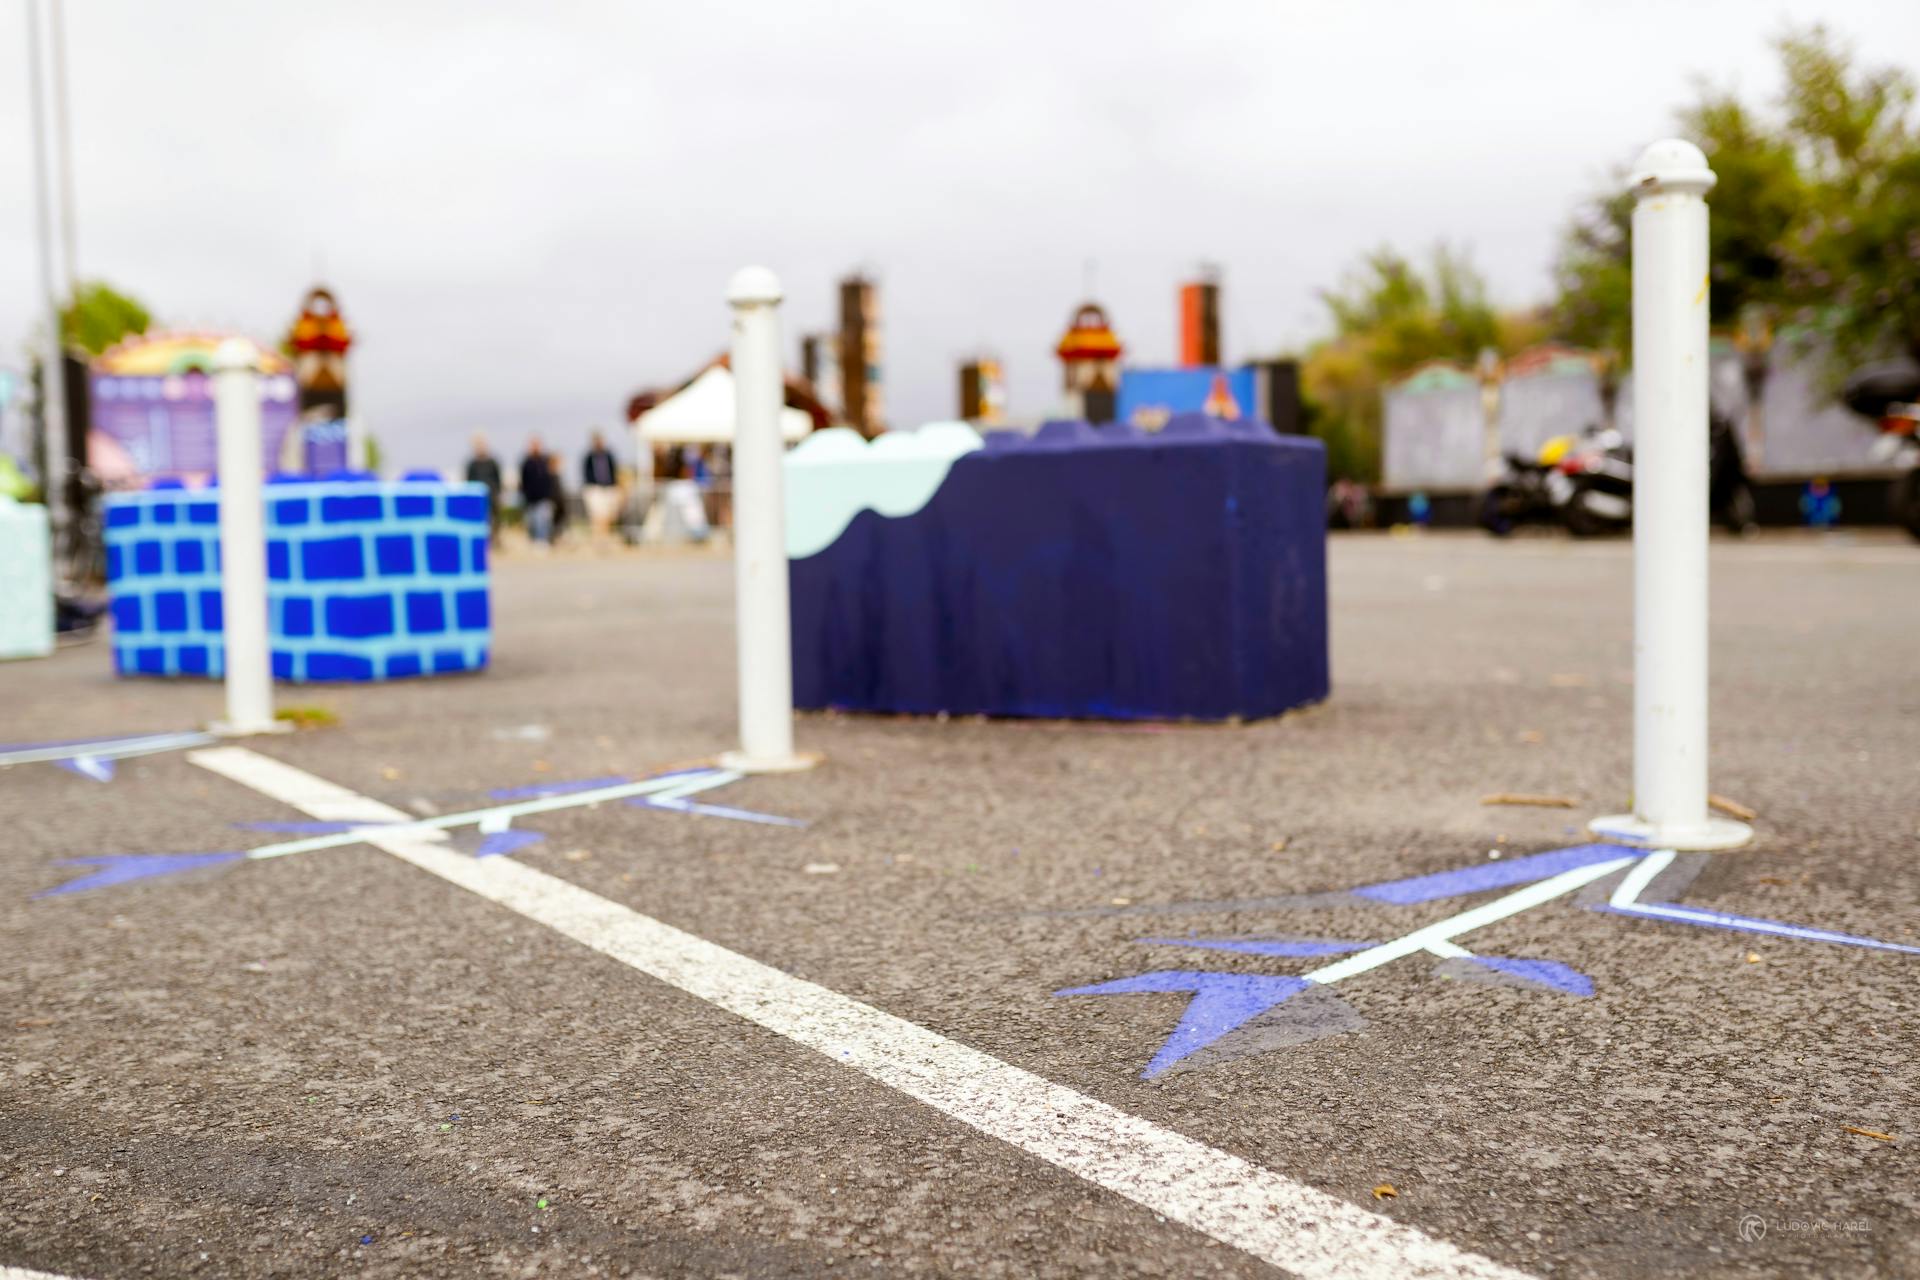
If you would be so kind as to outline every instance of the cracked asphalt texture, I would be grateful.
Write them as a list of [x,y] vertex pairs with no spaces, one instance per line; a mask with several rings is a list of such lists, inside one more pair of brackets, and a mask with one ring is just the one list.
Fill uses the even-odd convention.
[[[1919,957],[1627,919],[1556,903],[1472,934],[1474,950],[1561,960],[1593,976],[1593,997],[1453,980],[1416,957],[1340,985],[1345,1030],[1300,1044],[1258,1029],[1150,1082],[1139,1076],[1184,1007],[1184,995],[1054,998],[1053,991],[1162,968],[1298,974],[1316,962],[1140,944],[1165,935],[1390,938],[1466,905],[1289,907],[1266,902],[1584,842],[1584,819],[1624,807],[1630,772],[1631,560],[1628,545],[1363,535],[1332,540],[1334,695],[1324,706],[1250,726],[1155,726],[802,716],[799,743],[827,757],[813,773],[749,779],[701,798],[810,820],[804,832],[609,805],[526,820],[548,839],[514,856],[602,895],[1449,1241],[1542,1276],[1881,1276],[1920,1275]],[[126,761],[108,786],[41,764],[0,770],[0,1262],[82,1276],[1263,1276],[1272,1269],[364,845],[34,901],[81,854],[239,849],[274,839],[230,824],[302,816],[171,754]],[[1786,537],[1713,545],[1713,788],[1758,810],[1756,843],[1710,860],[1684,902],[1914,944],[1920,921],[1920,549],[1890,539]],[[418,814],[474,807],[491,788],[650,770],[710,755],[733,742],[731,566],[715,554],[503,557],[496,570],[494,670],[480,677],[279,690],[280,704],[327,707],[339,723],[248,746]],[[203,683],[114,680],[104,641],[0,670],[0,738],[14,742],[195,727],[218,714],[220,691]],[[1498,791],[1568,795],[1575,810],[1482,806]]]

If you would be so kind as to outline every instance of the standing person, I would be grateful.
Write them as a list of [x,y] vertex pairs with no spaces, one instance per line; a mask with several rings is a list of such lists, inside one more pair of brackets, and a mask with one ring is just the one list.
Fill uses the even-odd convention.
[[485,435],[476,433],[472,440],[472,454],[466,466],[465,478],[468,482],[483,484],[487,489],[489,509],[489,534],[491,544],[498,545],[500,498],[503,481],[499,462],[492,456]]
[[551,546],[555,503],[558,487],[549,457],[545,452],[538,434],[530,437],[527,453],[522,459],[520,471],[520,486],[529,538],[536,545]]
[[583,485],[582,494],[591,532],[595,539],[609,535],[620,511],[621,502],[616,459],[607,446],[602,432],[597,428],[592,432],[590,447],[583,460],[582,479]]

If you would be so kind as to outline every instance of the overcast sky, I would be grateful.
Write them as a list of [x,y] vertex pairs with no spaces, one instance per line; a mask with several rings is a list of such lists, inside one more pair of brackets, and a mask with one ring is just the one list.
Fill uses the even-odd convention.
[[[570,446],[590,423],[616,424],[633,390],[684,376],[726,344],[725,280],[742,263],[771,265],[787,286],[787,334],[833,325],[835,278],[863,265],[881,280],[888,417],[898,427],[953,415],[956,360],[982,347],[1003,356],[1016,417],[1041,418],[1057,396],[1053,347],[1089,272],[1134,361],[1172,361],[1177,283],[1201,260],[1224,268],[1226,352],[1233,360],[1307,342],[1323,323],[1315,292],[1372,245],[1464,244],[1508,305],[1543,299],[1556,237],[1574,203],[1660,134],[1700,74],[1763,98],[1777,89],[1769,39],[1789,22],[1824,18],[1876,62],[1920,58],[1920,3],[1487,3],[711,3],[182,3],[70,0],[67,11],[81,273],[135,293],[166,326],[231,328],[275,340],[318,275],[333,285],[358,336],[352,370],[356,407],[400,463],[451,464],[474,428],[515,450],[535,428]],[[37,306],[22,6],[11,3],[0,24],[0,365],[18,366]]]

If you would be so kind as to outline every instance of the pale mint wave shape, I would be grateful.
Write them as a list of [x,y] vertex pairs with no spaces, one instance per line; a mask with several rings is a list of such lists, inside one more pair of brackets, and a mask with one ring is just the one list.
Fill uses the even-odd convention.
[[908,516],[922,509],[940,487],[955,460],[982,447],[980,434],[964,422],[931,423],[912,431],[886,432],[869,443],[851,428],[836,427],[814,432],[785,457],[786,552],[791,560],[811,556],[831,546],[861,510],[872,510],[886,517]]

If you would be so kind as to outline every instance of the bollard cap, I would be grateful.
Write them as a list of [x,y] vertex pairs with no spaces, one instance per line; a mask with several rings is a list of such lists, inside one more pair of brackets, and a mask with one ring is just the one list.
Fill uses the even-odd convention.
[[776,275],[770,269],[759,266],[749,266],[736,271],[729,283],[727,300],[730,305],[736,307],[777,304],[783,299],[782,289]]
[[258,351],[254,344],[245,338],[234,337],[222,341],[217,348],[213,358],[213,368],[216,373],[240,370],[255,371],[258,363]]
[[1647,145],[1635,162],[1629,181],[1630,187],[1637,196],[1670,193],[1704,195],[1717,181],[1703,152],[1695,145],[1682,139],[1667,139]]

